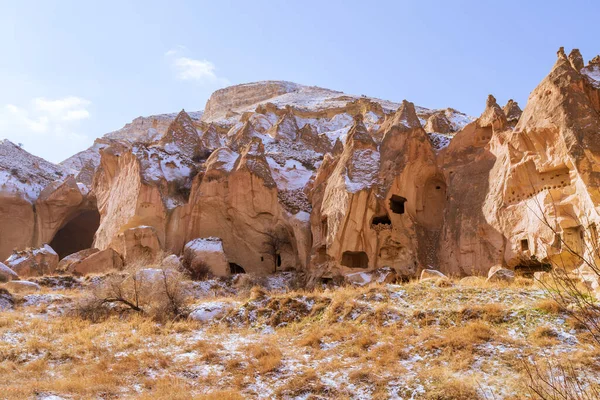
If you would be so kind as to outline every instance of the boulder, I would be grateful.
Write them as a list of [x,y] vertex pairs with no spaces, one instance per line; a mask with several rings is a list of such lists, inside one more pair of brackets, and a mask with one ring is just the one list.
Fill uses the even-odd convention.
[[0,262],[0,282],[7,282],[13,280],[18,280],[19,278],[17,274],[11,269],[4,264]]
[[89,249],[85,249],[69,255],[63,258],[58,264],[56,271],[58,273],[72,273],[73,268],[71,266],[75,263],[79,262],[89,256],[100,251],[96,248],[91,248]]
[[423,269],[420,276],[420,281],[433,280],[444,279],[448,279],[446,275],[445,275],[441,272],[437,270],[429,269]]
[[41,287],[37,284],[33,282],[22,280],[15,280],[7,282],[2,286],[12,292],[20,293],[27,292],[32,292],[41,290]]
[[121,270],[123,267],[123,261],[121,257],[117,252],[110,248],[105,250],[95,252],[88,256],[70,265],[70,273],[80,276],[95,273],[105,273],[114,270]]
[[15,252],[5,261],[5,264],[17,274],[21,277],[39,276],[53,274],[57,268],[58,262],[58,254],[47,244],[39,248]]
[[503,282],[510,283],[514,281],[515,275],[514,271],[504,268],[498,265],[490,268],[486,282]]
[[218,276],[226,276],[230,275],[229,263],[223,249],[223,245],[221,239],[216,237],[209,237],[207,238],[197,238],[187,243],[184,248],[183,257],[183,264],[193,277],[200,277],[209,273]]

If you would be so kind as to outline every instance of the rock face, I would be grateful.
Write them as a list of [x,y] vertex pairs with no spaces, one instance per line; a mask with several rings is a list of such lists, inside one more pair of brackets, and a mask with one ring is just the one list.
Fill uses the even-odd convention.
[[[399,103],[280,81],[258,82],[221,89],[212,95],[203,114],[182,112],[139,119],[97,140],[94,146],[57,166],[27,155],[22,149],[5,141],[0,146],[0,256],[7,257],[12,250],[49,243],[64,258],[60,269],[78,274],[101,269],[86,259],[102,259],[103,264],[119,267],[113,249],[128,263],[169,254],[195,253],[191,259],[208,263],[216,276],[244,272],[263,274],[289,269],[304,270],[313,281],[351,274],[361,280],[375,270],[389,268],[400,278],[417,277],[420,271],[431,268],[448,275],[485,275],[492,266],[535,273],[558,261],[567,269],[579,267],[583,256],[593,260],[598,238],[600,183],[600,56],[586,65],[576,49],[567,56],[562,48],[550,73],[532,93],[523,112],[512,99],[502,109],[490,94],[479,118],[471,118],[453,109],[429,110],[405,101]],[[219,255],[192,252],[194,239],[219,237]],[[53,267],[31,267],[20,267],[28,274],[50,273]],[[99,253],[75,253],[90,248],[100,249]]]

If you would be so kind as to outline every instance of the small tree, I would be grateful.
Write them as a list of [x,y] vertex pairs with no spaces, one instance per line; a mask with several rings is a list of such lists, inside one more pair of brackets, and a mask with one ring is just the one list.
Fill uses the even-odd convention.
[[282,228],[278,229],[272,229],[266,232],[265,235],[266,237],[263,243],[263,253],[272,259],[274,267],[273,270],[275,273],[277,270],[278,264],[280,264],[280,259],[281,251],[287,246],[291,245],[289,237],[286,231]]

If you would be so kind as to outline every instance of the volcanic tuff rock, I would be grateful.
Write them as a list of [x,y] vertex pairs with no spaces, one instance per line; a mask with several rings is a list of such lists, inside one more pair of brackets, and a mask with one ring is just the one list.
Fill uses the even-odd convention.
[[[61,257],[95,246],[119,265],[111,249],[122,255],[126,263],[142,257],[155,258],[164,251],[181,255],[185,244],[198,238],[219,237],[223,252],[213,272],[222,275],[240,271],[264,273],[293,268],[306,271],[313,280],[334,278],[338,275],[392,268],[402,277],[415,277],[420,270],[432,267],[448,274],[486,274],[492,266],[540,272],[560,256],[569,267],[577,267],[580,260],[568,255],[568,248],[583,251],[596,241],[600,195],[600,139],[600,57],[586,65],[576,49],[567,57],[562,48],[551,72],[532,93],[523,112],[512,99],[502,109],[490,94],[480,118],[474,119],[452,109],[429,110],[405,101],[398,103],[279,81],[260,82],[229,87],[213,93],[203,112],[170,114],[141,118],[97,140],[93,146],[56,166],[34,157],[6,141],[0,144],[0,256],[7,257],[12,249],[49,243]],[[540,212],[549,217],[551,229],[539,219]],[[78,253],[77,262],[99,255]],[[10,161],[15,154],[23,159],[18,164]]]

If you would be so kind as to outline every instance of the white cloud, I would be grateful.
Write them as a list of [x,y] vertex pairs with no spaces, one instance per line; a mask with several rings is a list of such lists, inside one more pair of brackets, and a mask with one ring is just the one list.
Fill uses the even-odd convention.
[[88,109],[91,104],[89,100],[74,96],[70,96],[62,98],[50,99],[42,97],[32,99],[28,104],[21,106],[13,104],[6,104],[0,107],[0,138],[7,138],[14,142],[21,142],[26,144],[26,149],[53,161],[58,161],[68,156],[71,149],[79,148],[88,141],[88,137],[78,132],[78,124],[91,116]]
[[90,105],[90,101],[74,96],[71,96],[60,99],[54,99],[54,100],[43,98],[37,98],[32,101],[35,108],[38,112],[45,113],[66,121],[71,120],[82,119],[89,118],[90,115],[86,108]]
[[225,78],[219,77],[216,73],[216,68],[214,64],[207,60],[199,60],[183,56],[182,53],[187,51],[187,47],[179,45],[177,47],[166,52],[165,55],[170,61],[172,67],[178,80],[194,81],[200,84],[219,86],[225,86],[231,83]]

